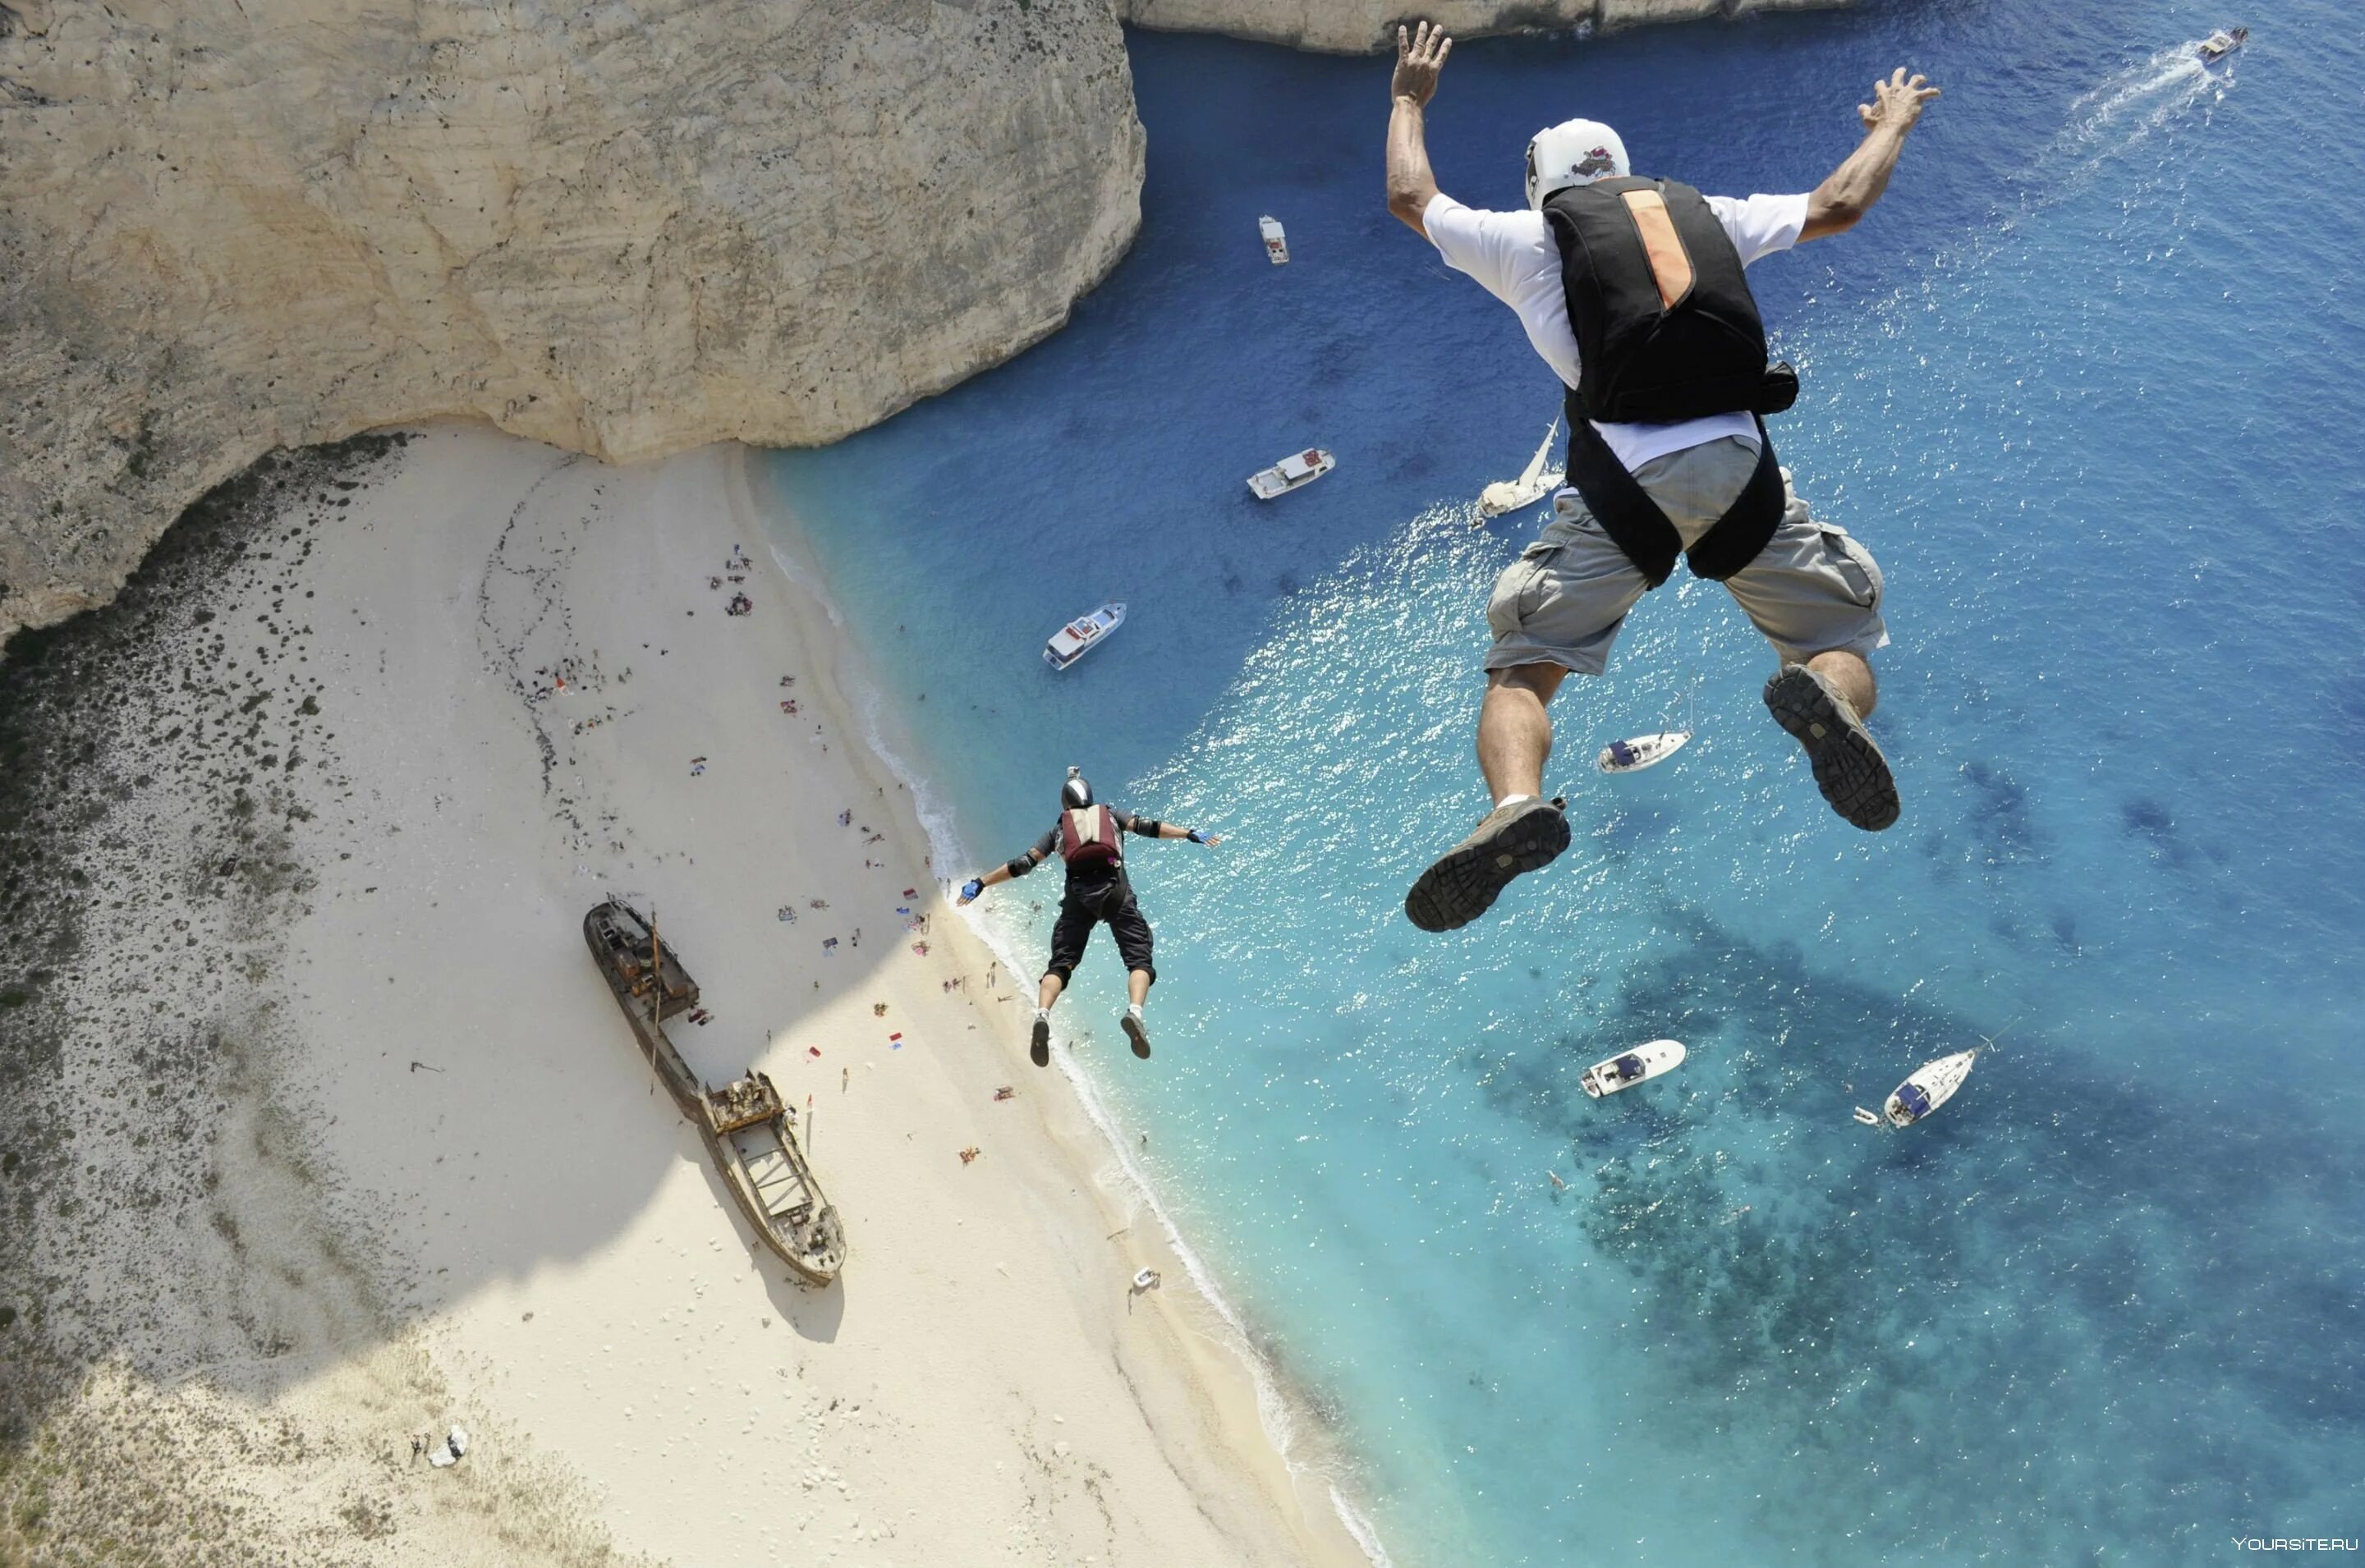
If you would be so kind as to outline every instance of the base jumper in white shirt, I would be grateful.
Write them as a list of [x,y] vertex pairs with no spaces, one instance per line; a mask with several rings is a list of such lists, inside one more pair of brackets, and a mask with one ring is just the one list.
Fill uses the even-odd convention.
[[1890,767],[1863,723],[1877,697],[1868,655],[1887,644],[1878,565],[1844,530],[1812,517],[1777,463],[1762,416],[1789,407],[1798,381],[1788,364],[1767,364],[1763,325],[1742,270],[1762,256],[1849,229],[1884,192],[1908,132],[1937,89],[1899,69],[1858,110],[1864,142],[1810,195],[1714,197],[1671,180],[1633,179],[1623,143],[1608,126],[1578,118],[1538,133],[1527,149],[1527,211],[1472,210],[1439,191],[1426,153],[1424,117],[1452,41],[1426,23],[1399,34],[1387,151],[1389,209],[1519,314],[1531,343],[1566,388],[1570,483],[1553,498],[1554,519],[1496,582],[1487,611],[1493,635],[1476,751],[1495,807],[1474,832],[1424,872],[1407,897],[1407,916],[1425,930],[1455,929],[1482,914],[1513,879],[1553,860],[1571,841],[1561,802],[1541,798],[1552,733],[1546,707],[1568,672],[1600,675],[1625,614],[1683,559],[1695,575],[1722,582],[1774,646],[1781,665],[1763,692],[1768,711],[1805,748],[1817,786],[1839,815],[1866,832],[1889,827],[1900,812]]

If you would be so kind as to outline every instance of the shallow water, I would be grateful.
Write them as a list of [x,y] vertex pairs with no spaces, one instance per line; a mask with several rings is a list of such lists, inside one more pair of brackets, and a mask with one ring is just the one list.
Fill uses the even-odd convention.
[[[1384,1540],[1406,1562],[2215,1561],[2235,1536],[2359,1535],[2365,1174],[2353,1129],[2365,892],[2365,670],[2354,635],[2365,577],[2350,538],[2365,499],[2358,209],[2365,22],[2333,0],[2280,6],[2229,68],[2201,72],[2183,52],[2221,18],[2193,4],[2113,4],[2088,15],[1996,0],[1457,48],[1431,129],[1440,180],[1467,201],[1512,204],[1526,134],[1571,112],[1608,118],[1643,163],[1730,192],[1808,186],[1853,144],[1849,110],[1877,69],[1906,61],[1945,84],[1889,199],[1855,232],[1753,268],[1761,303],[1809,390],[1774,432],[1804,495],[1880,555],[1892,633],[1877,727],[1899,768],[1906,816],[1876,838],[1833,818],[1755,699],[1770,656],[1720,589],[1678,579],[1637,610],[1606,680],[1571,685],[1555,708],[1576,846],[1466,932],[1426,937],[1401,916],[1403,889],[1485,809],[1470,751],[1486,585],[1537,526],[1537,510],[1468,527],[1480,487],[1518,471],[1554,409],[1554,385],[1504,311],[1381,208],[1385,66],[1160,34],[1133,40],[1150,159],[1141,241],[1067,330],[1019,360],[841,445],[777,462],[801,531],[886,689],[887,717],[974,865],[1013,854],[1048,823],[1062,764],[1080,762],[1120,804],[1233,834],[1221,849],[1141,845],[1136,879],[1159,935],[1158,1057],[1138,1068],[1109,1025],[1122,980],[1104,935],[1062,1010],[1117,1118],[1149,1136],[1149,1170],[1269,1352],[1339,1426]],[[1852,1122],[1914,1065],[1986,1036],[2002,1043],[1932,1123],[1898,1135]],[[1592,1060],[1661,1034],[1690,1045],[1679,1073],[1600,1104],[1575,1088]],[[1700,738],[1664,767],[1611,780],[1589,758],[1612,736],[1659,728],[1688,701]],[[1036,656],[1060,622],[1110,597],[1132,605],[1128,625],[1063,676]],[[1306,442],[1337,451],[1338,473],[1268,506],[1241,477]],[[1056,872],[989,896],[1016,949],[1039,962]],[[1293,264],[1263,262],[1255,218],[1288,225]]]

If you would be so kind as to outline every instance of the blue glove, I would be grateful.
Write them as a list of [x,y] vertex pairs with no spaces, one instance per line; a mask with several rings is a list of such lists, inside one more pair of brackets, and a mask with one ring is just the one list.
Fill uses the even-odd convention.
[[963,901],[973,901],[981,894],[983,884],[981,879],[973,879],[963,885],[961,891]]
[[1203,844],[1206,842],[1205,835],[1198,830],[1194,829],[1187,832],[1186,836],[1189,841],[1197,844]]

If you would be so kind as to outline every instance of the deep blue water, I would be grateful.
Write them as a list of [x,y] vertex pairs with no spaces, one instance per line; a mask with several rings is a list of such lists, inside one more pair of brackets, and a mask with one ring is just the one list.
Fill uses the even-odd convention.
[[[1555,709],[1576,846],[1464,933],[1426,937],[1401,916],[1403,889],[1485,808],[1471,752],[1486,588],[1540,517],[1468,527],[1476,491],[1520,466],[1558,398],[1510,316],[1385,214],[1380,198],[1387,67],[1199,39],[1138,34],[1132,59],[1151,151],[1139,243],[1064,332],[1011,364],[836,447],[779,459],[784,492],[973,865],[1009,856],[1048,824],[1063,764],[1079,762],[1122,804],[1235,834],[1221,849],[1141,846],[1136,879],[1159,935],[1158,1057],[1145,1069],[1115,1047],[1119,967],[1103,936],[1062,1014],[1116,1116],[1150,1135],[1149,1171],[1271,1356],[1336,1424],[1381,1537],[1403,1563],[2221,1562],[2240,1536],[2365,1535],[2365,1161],[2356,1132],[2365,877],[2365,666],[2355,633],[2365,591],[2365,16],[2348,0],[2295,0],[2246,19],[2179,0],[1897,4],[1849,13],[1456,49],[1430,129],[1442,185],[1476,205],[1514,205],[1526,135],[1573,112],[1610,120],[1644,167],[1730,193],[1808,188],[1854,144],[1852,108],[1877,72],[1907,62],[1944,85],[1885,203],[1856,231],[1753,268],[1761,304],[1809,390],[1775,435],[1805,495],[1881,557],[1892,633],[1877,723],[1906,792],[1904,820],[1873,838],[1831,816],[1755,697],[1771,657],[1722,591],[1677,579],[1631,618],[1608,678],[1570,685]],[[1903,1135],[1852,1123],[1913,1065],[2001,1034],[1957,1101]],[[1602,1104],[1575,1088],[1592,1060],[1661,1034],[1690,1044],[1681,1073]],[[1662,769],[1613,781],[1589,766],[1608,738],[1657,727],[1689,695],[1700,739]],[[1116,639],[1060,677],[1036,657],[1061,621],[1110,597],[1133,607]],[[1338,473],[1271,506],[1248,498],[1245,474],[1308,442],[1339,453]],[[989,898],[1031,969],[1047,935],[1050,872]],[[2186,65],[2191,40],[2236,19],[2257,30],[2229,70]],[[1288,225],[1294,264],[1269,268],[1254,230],[1267,210]]]

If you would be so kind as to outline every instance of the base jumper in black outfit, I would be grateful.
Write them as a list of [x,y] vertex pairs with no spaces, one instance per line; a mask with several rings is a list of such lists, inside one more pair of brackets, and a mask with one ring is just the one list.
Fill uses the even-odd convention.
[[1129,1002],[1120,1020],[1137,1056],[1146,1059],[1151,1052],[1141,1009],[1154,979],[1153,932],[1140,912],[1124,866],[1122,837],[1126,832],[1148,838],[1183,838],[1213,846],[1221,837],[1135,815],[1096,802],[1089,784],[1072,766],[1062,787],[1060,820],[1023,855],[965,884],[958,902],[968,905],[987,887],[1025,875],[1057,852],[1066,864],[1067,882],[1051,940],[1050,960],[1041,980],[1038,1007],[1033,1025],[1030,1055],[1037,1067],[1049,1064],[1049,1011],[1070,980],[1097,924],[1108,924],[1127,970]]

